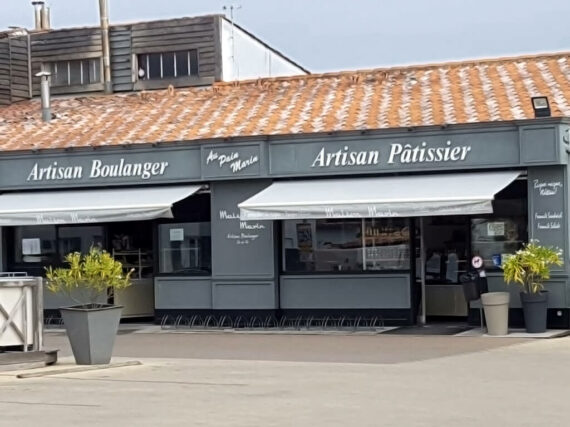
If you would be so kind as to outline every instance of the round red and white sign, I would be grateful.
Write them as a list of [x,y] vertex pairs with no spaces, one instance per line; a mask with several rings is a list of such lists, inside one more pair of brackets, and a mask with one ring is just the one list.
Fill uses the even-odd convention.
[[471,261],[472,266],[473,268],[478,269],[482,267],[483,265],[483,261],[482,257],[478,256],[474,256]]

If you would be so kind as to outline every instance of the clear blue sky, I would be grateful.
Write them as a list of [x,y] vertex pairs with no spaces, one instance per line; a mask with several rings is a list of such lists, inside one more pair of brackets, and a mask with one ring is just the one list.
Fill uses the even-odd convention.
[[[268,43],[313,71],[367,68],[390,65],[435,62],[457,59],[501,56],[525,53],[570,50],[570,0],[235,0],[233,4],[241,6],[236,12],[236,21]],[[232,4],[229,0],[109,0],[111,23],[117,23],[214,13],[223,13],[222,6]],[[51,0],[52,24],[56,28],[98,24],[98,0]],[[12,26],[33,27],[33,11],[29,0],[0,0],[0,30]]]

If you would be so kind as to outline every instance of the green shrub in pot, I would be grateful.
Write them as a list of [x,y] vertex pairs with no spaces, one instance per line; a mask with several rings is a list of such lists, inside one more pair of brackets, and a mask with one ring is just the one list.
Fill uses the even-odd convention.
[[541,246],[537,240],[531,240],[513,255],[507,256],[503,263],[504,279],[506,283],[515,283],[520,286],[521,290],[520,294],[527,331],[532,333],[545,331],[547,314],[547,293],[544,288],[544,283],[550,278],[551,268],[555,266],[563,266],[562,252],[559,248]]
[[[110,362],[113,346],[119,323],[122,307],[106,303],[107,297],[116,291],[126,288],[131,285],[131,276],[134,270],[125,273],[121,262],[117,261],[107,252],[93,246],[87,254],[73,252],[66,255],[65,262],[68,267],[46,268],[47,289],[56,293],[65,293],[79,305],[60,309],[76,362],[80,364],[106,364]],[[86,300],[78,300],[77,295],[83,296]]]

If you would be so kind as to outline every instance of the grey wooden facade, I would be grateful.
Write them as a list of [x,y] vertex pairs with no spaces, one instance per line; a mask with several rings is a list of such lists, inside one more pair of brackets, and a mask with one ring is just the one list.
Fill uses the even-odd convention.
[[16,35],[5,33],[0,35],[0,105],[4,105],[31,98],[31,84],[30,39],[29,35]]
[[[221,79],[221,51],[219,31],[221,15],[206,16],[110,26],[110,35],[112,88],[115,93],[136,90],[186,86],[207,85]],[[5,105],[39,95],[39,78],[34,75],[51,62],[102,58],[101,32],[99,27],[88,27],[67,29],[31,31],[27,34],[15,36],[13,32],[0,33],[0,105]],[[197,76],[191,76],[169,79],[138,81],[134,63],[138,54],[164,52],[197,49],[199,71]],[[68,94],[104,91],[102,82],[74,86],[52,87],[52,94]]]

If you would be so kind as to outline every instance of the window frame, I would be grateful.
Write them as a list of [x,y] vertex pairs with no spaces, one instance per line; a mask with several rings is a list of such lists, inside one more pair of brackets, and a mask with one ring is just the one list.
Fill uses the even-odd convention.
[[[145,82],[151,81],[155,82],[164,81],[171,79],[195,79],[200,78],[199,55],[199,50],[195,48],[193,49],[187,49],[157,52],[143,52],[134,54],[135,73],[136,81]],[[150,61],[149,59],[151,55],[159,55],[160,67],[160,77],[150,77]],[[187,74],[183,75],[178,75],[177,59],[177,55],[184,52],[186,53],[187,61]],[[164,76],[164,55],[168,55],[172,53],[173,59],[173,75]],[[194,62],[191,59],[191,52],[195,52],[196,61],[196,73],[192,74]],[[145,75],[141,78],[138,71],[142,69],[144,71]]]
[[294,220],[279,220],[281,232],[279,238],[281,252],[280,257],[279,274],[285,276],[318,276],[343,275],[347,276],[362,275],[380,275],[403,274],[411,274],[414,268],[413,263],[413,240],[412,236],[413,224],[413,218],[408,217],[402,218],[398,218],[404,220],[409,230],[409,234],[407,244],[408,254],[408,268],[402,269],[392,269],[372,270],[366,269],[366,258],[364,253],[366,249],[364,232],[366,221],[372,219],[381,220],[384,218],[346,218],[346,220],[356,220],[360,219],[361,223],[361,231],[362,245],[360,249],[363,253],[363,269],[358,271],[352,270],[328,271],[290,271],[286,270],[286,261],[284,241],[285,237],[284,230],[284,221],[296,221]]
[[[63,59],[55,61],[49,61],[42,64],[42,68],[51,73],[49,80],[50,89],[55,90],[62,90],[72,88],[79,88],[94,85],[103,85],[103,66],[101,57],[94,57],[92,58],[77,58]],[[66,84],[56,84],[55,81],[57,70],[61,66],[67,67],[67,80]],[[72,83],[71,69],[74,62],[79,62],[79,83]],[[90,80],[91,64],[98,64],[98,72],[99,80],[92,82]],[[89,64],[86,69],[85,63]],[[52,72],[55,67],[56,72]]]
[[[212,222],[208,220],[200,221],[192,221],[174,218],[170,220],[157,222],[155,230],[155,252],[156,256],[155,263],[155,270],[154,277],[210,277],[212,274],[213,255],[212,248]],[[210,242],[209,248],[210,252],[210,266],[209,270],[204,270],[190,273],[168,272],[161,272],[161,252],[162,254],[160,236],[162,226],[170,226],[178,224],[208,224],[210,228],[210,232],[209,236]]]

